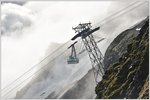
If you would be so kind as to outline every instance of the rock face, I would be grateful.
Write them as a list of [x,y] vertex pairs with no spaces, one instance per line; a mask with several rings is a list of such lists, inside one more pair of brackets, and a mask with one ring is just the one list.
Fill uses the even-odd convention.
[[148,99],[149,97],[149,73],[149,20],[147,20],[144,24],[140,30],[138,35],[134,38],[133,39],[130,44],[127,45],[127,49],[126,52],[119,57],[119,61],[115,63],[111,64],[108,64],[109,66],[105,73],[105,74],[102,79],[98,84],[96,87],[95,91],[97,95],[97,97],[95,98],[102,99],[124,99],[122,98],[135,99],[137,98],[142,99]]
[[139,30],[143,25],[146,21],[147,19],[146,17],[146,19],[139,23],[138,23],[131,28],[127,30],[126,30],[117,36],[107,49],[104,57],[104,65],[106,70],[110,64],[112,64],[118,62],[119,59],[122,55],[123,54],[127,52],[127,48],[128,44],[130,44],[132,42],[133,38],[137,36],[139,34]]

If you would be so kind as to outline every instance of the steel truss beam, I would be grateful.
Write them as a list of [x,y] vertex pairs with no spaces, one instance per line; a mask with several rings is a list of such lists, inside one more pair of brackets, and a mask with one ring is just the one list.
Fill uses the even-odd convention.
[[86,37],[87,38],[82,38],[82,40],[87,51],[92,65],[93,70],[96,83],[97,83],[101,80],[100,79],[104,74],[104,69],[103,60],[103,56],[97,45],[97,44],[94,39],[93,35],[92,34]]

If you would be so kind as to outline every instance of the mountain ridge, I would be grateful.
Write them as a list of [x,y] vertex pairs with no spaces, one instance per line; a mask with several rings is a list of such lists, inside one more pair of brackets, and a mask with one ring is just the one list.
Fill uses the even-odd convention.
[[148,81],[149,77],[149,19],[147,19],[147,20],[140,30],[138,35],[137,36],[133,38],[133,40],[127,47],[127,52],[122,55],[119,59],[119,61],[109,66],[105,73],[105,74],[102,79],[98,84],[95,89],[95,91],[97,95],[96,99],[125,99],[123,98],[132,99],[148,99],[149,97],[149,85],[148,87],[149,79]]

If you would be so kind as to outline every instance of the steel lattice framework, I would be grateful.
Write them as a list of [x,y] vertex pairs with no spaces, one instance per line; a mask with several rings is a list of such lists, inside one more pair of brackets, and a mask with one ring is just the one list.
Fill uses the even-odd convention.
[[96,42],[92,34],[94,32],[98,30],[100,28],[98,27],[94,29],[91,29],[91,23],[83,23],[85,24],[80,24],[76,27],[72,29],[76,30],[74,31],[79,33],[73,37],[72,40],[74,40],[78,37],[81,37],[85,47],[88,53],[92,66],[93,70],[96,83],[97,83],[101,80],[100,79],[104,74],[104,70],[103,59],[104,59],[102,54],[98,47]]

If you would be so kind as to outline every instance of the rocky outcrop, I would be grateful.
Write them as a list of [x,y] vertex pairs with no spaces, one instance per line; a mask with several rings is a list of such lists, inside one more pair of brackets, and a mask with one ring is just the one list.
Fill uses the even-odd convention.
[[139,34],[139,30],[143,25],[146,21],[147,20],[149,19],[147,18],[141,22],[136,24],[132,27],[126,30],[117,36],[109,46],[106,51],[105,53],[104,60],[104,65],[106,70],[110,65],[111,64],[113,64],[119,61],[119,59],[122,55],[123,54],[127,52],[127,48],[128,44],[130,44],[132,42],[133,38],[134,38]]
[[147,20],[139,32],[138,36],[135,37],[130,44],[127,45],[127,50],[119,59],[119,61],[113,64],[110,64],[103,77],[101,81],[102,82],[99,82],[95,89],[97,96],[96,98],[103,99],[121,99],[125,98],[134,99],[138,98],[147,99],[149,98],[149,85],[148,87],[149,81],[149,57],[149,20]]

